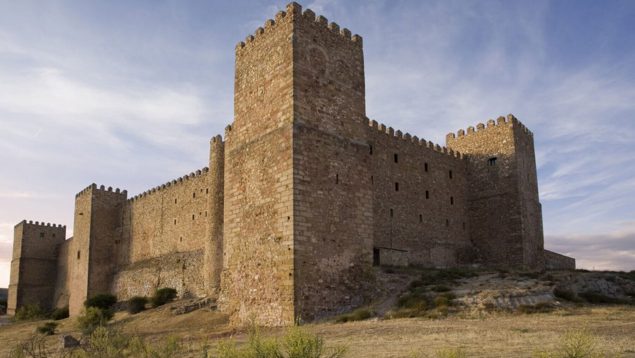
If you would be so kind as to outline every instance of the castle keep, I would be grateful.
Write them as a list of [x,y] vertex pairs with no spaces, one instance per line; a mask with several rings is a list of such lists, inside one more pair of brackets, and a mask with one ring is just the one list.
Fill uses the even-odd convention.
[[10,314],[23,304],[39,303],[44,309],[69,305],[71,316],[80,313],[85,298],[101,293],[113,293],[122,301],[136,295],[151,295],[157,287],[175,287],[181,297],[216,297],[219,307],[238,325],[255,316],[257,324],[288,325],[300,318],[308,321],[363,304],[374,278],[373,265],[416,265],[432,267],[478,266],[540,270],[547,268],[574,268],[574,259],[544,251],[541,207],[538,196],[533,134],[512,115],[447,135],[445,148],[366,118],[364,64],[362,38],[293,2],[236,47],[234,121],[226,128],[224,137],[212,137],[208,166],[129,198],[126,191],[92,184],[76,195],[73,237],[65,240],[66,226],[23,221],[16,225],[8,302]]

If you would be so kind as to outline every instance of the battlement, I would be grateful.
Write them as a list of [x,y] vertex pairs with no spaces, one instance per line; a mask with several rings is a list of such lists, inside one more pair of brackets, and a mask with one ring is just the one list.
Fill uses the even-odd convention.
[[48,223],[36,221],[35,222],[31,220],[27,221],[28,220],[23,220],[14,226],[16,226],[16,227],[20,225],[27,225],[36,227],[57,228],[66,228],[66,225]]
[[450,133],[446,135],[446,139],[449,140],[459,139],[463,137],[468,136],[481,131],[486,130],[493,127],[500,126],[519,127],[522,131],[528,135],[533,137],[533,133],[522,123],[512,114],[508,114],[507,117],[499,116],[495,122],[493,119],[488,120],[486,124],[481,123],[477,124],[476,129],[472,126],[468,127],[467,130],[459,129],[456,134],[454,133]]
[[409,133],[404,133],[399,130],[395,131],[392,127],[389,127],[374,120],[367,119],[368,126],[381,133],[398,140],[409,142],[423,149],[426,149],[458,159],[463,159],[464,157],[462,153],[453,150],[446,147],[435,144],[431,141],[427,141],[424,139],[413,136]]
[[[129,202],[137,201],[138,200],[154,193],[159,192],[167,188],[178,185],[189,180],[205,175],[209,172],[209,167],[205,167],[200,169],[168,182],[150,189],[128,199]],[[212,140],[221,140],[219,135],[216,137],[212,138]]]
[[347,40],[356,45],[362,46],[362,37],[356,34],[353,35],[349,29],[345,28],[340,29],[339,25],[333,21],[329,23],[328,19],[321,15],[317,16],[312,10],[308,9],[302,11],[302,6],[295,2],[292,2],[286,5],[286,11],[280,11],[275,15],[275,19],[270,19],[266,20],[263,26],[257,28],[253,35],[248,35],[244,41],[239,42],[236,46],[236,51],[238,52],[249,47],[249,45],[260,40],[269,33],[275,30],[281,22],[295,21],[309,23],[314,23],[322,26],[341,38]]
[[[223,139],[221,135],[216,135],[210,139],[210,143],[223,143]],[[204,167],[203,170],[205,169]]]
[[113,189],[112,187],[107,187],[107,189],[104,185],[100,185],[99,187],[94,183],[93,183],[87,187],[78,193],[77,193],[75,197],[77,198],[84,195],[89,192],[93,191],[97,191],[99,192],[117,194],[117,195],[126,196],[127,194],[127,190],[123,190],[123,191],[118,188]]

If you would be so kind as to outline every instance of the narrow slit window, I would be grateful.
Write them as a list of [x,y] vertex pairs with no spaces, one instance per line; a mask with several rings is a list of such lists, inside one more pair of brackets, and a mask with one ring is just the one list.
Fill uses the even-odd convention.
[[454,199],[451,195],[450,200],[450,204],[453,205],[454,205]]
[[396,152],[394,155],[394,162],[397,163],[398,163],[398,155]]
[[195,214],[192,215],[192,220],[195,220]]
[[419,214],[419,222],[422,223],[423,222],[423,218],[422,214]]
[[426,189],[425,194],[426,199],[429,199],[430,195],[429,196],[429,191],[427,190]]
[[452,179],[453,178],[453,174],[452,170],[449,170],[449,179]]
[[174,225],[178,224],[177,223],[177,219],[174,219]]
[[399,183],[397,182],[395,182],[395,191],[399,191]]
[[372,176],[370,177],[371,183],[372,184],[374,184],[374,176]]
[[394,211],[391,207],[390,212],[390,216],[391,218],[394,217]]
[[338,184],[339,184],[339,174],[336,174],[336,179],[335,183]]
[[488,160],[488,165],[490,166],[494,166],[496,165],[497,157],[490,157]]
[[176,204],[177,204],[177,200],[175,197],[174,202]]
[[369,154],[372,155],[373,155],[373,145],[369,145]]
[[77,251],[77,259],[79,260],[81,256],[80,251]]
[[446,227],[449,227],[450,223],[449,219],[446,219]]
[[207,187],[206,189],[206,194],[210,193],[209,192],[209,190]]
[[428,172],[428,164],[426,161],[424,164],[424,171],[427,172]]
[[197,193],[193,192],[193,198],[196,198],[196,194]]

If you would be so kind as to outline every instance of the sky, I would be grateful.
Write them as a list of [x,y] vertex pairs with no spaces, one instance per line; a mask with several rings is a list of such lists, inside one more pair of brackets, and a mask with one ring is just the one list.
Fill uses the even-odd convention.
[[[635,52],[635,2],[627,0],[481,1],[368,1],[310,0],[301,4],[364,37],[367,117],[443,145],[446,134],[511,112],[534,132],[546,248],[575,257],[581,269],[635,270]],[[0,223],[0,288],[8,285],[14,225],[24,219],[65,224],[71,236],[75,194],[92,183],[127,189],[130,196],[206,166],[210,139],[232,121],[234,46],[286,5],[286,1],[122,1],[22,1],[0,0]]]

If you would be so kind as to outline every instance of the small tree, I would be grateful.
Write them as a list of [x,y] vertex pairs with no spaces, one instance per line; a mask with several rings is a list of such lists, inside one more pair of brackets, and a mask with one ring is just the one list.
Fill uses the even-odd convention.
[[127,311],[132,314],[135,314],[144,310],[148,300],[146,297],[139,296],[135,296],[131,298],[130,298],[127,303]]

